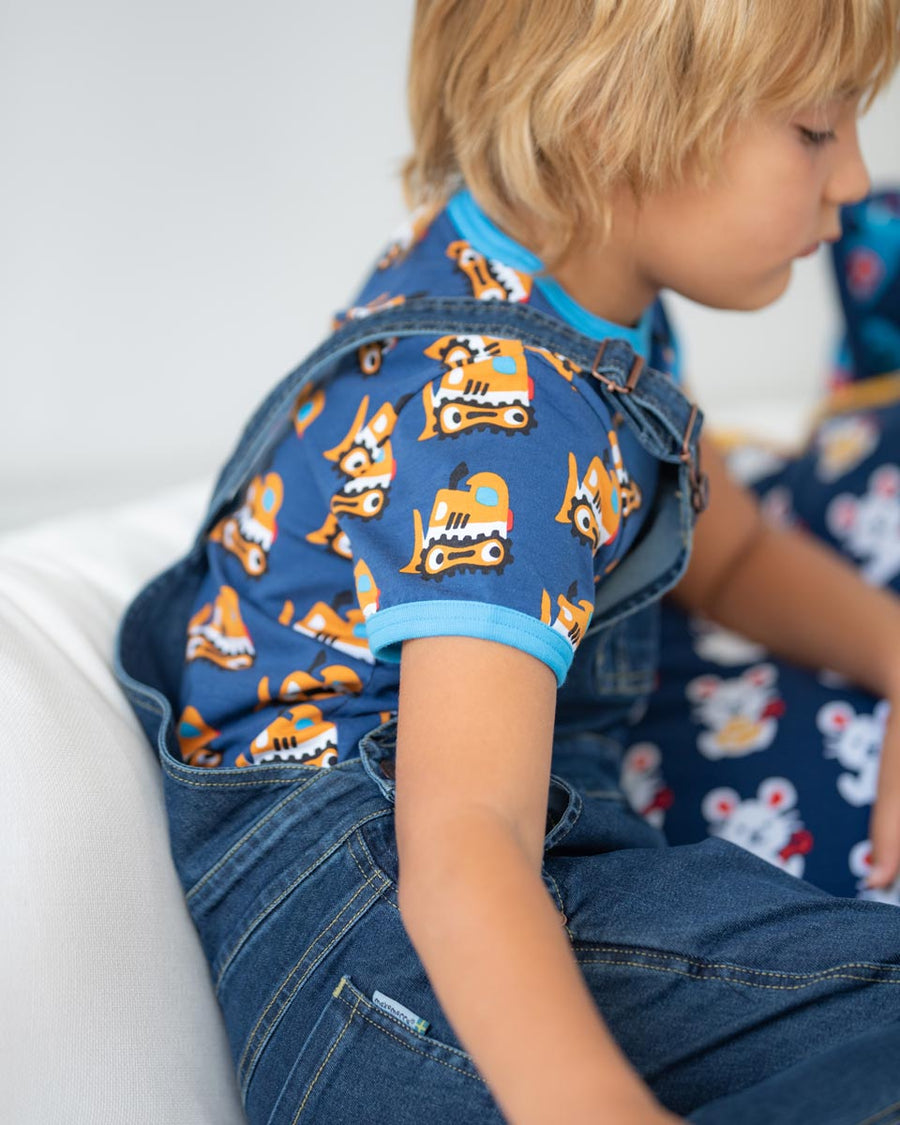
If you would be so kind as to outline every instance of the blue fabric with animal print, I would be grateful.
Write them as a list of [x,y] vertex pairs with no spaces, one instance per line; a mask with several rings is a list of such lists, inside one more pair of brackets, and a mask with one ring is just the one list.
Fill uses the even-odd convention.
[[836,386],[900,370],[900,190],[894,188],[874,192],[860,202],[842,208],[841,216],[843,235],[832,247],[834,275],[845,317],[845,330],[835,352],[831,381]]
[[[673,844],[688,844],[712,834],[737,843],[769,862],[834,894],[900,904],[900,880],[885,890],[864,888],[872,848],[868,837],[888,705],[825,669],[808,670],[779,659],[752,642],[663,602],[659,685],[645,713],[633,724],[622,768],[622,786],[633,806]],[[755,490],[770,521],[802,527],[844,555],[868,582],[900,591],[900,192],[886,190],[843,210],[844,237],[835,245],[833,259],[846,328],[843,361],[832,374],[832,394],[803,452],[789,459],[761,446],[741,445],[727,454],[732,473]]]
[[[382,339],[345,357],[325,385],[309,384],[294,402],[290,428],[232,510],[208,534],[206,575],[195,598],[185,640],[185,661],[179,701],[178,739],[184,761],[214,767],[298,761],[326,767],[358,753],[359,738],[396,713],[401,642],[421,636],[466,635],[512,645],[544,661],[563,685],[593,611],[596,588],[635,543],[656,490],[658,463],[595,391],[593,377],[566,356],[513,339],[449,334]],[[604,321],[574,303],[552,279],[537,276],[541,262],[493,225],[464,190],[439,212],[421,212],[391,241],[348,308],[337,313],[333,326],[402,304],[408,297],[443,296],[525,303],[595,339],[623,338],[654,367],[678,379],[678,355],[659,301],[631,328]]]

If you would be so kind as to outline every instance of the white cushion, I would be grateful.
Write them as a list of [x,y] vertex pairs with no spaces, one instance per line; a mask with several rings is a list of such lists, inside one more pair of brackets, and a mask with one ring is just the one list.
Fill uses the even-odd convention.
[[0,744],[4,749],[4,777],[0,792],[0,900],[3,904],[0,928],[0,1050],[4,1119],[22,1125],[122,1125],[237,1125],[244,1121],[221,1018],[202,951],[170,858],[160,775],[156,759],[110,670],[116,624],[128,600],[146,580],[186,551],[212,484],[205,481],[161,494],[147,502],[47,522],[0,539]]

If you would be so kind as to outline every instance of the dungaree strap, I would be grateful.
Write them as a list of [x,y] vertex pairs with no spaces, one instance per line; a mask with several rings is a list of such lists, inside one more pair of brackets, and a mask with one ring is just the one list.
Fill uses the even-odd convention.
[[233,453],[221,472],[191,554],[201,555],[209,531],[234,504],[249,478],[258,470],[289,424],[288,412],[300,391],[311,381],[327,382],[345,355],[366,344],[393,337],[432,334],[507,338],[563,355],[594,377],[594,388],[611,413],[619,411],[641,444],[662,465],[653,514],[629,553],[629,566],[614,569],[599,587],[588,634],[608,626],[645,605],[675,583],[687,565],[695,516],[706,506],[706,479],[700,468],[698,443],[703,416],[669,377],[647,366],[626,340],[593,340],[544,313],[521,305],[470,298],[411,298],[402,304],[349,318],[273,388],[248,421]]
[[386,338],[427,333],[471,335],[478,334],[521,340],[524,344],[561,353],[596,376],[599,393],[612,411],[619,409],[645,448],[658,460],[690,466],[694,508],[701,511],[703,496],[697,444],[702,416],[668,377],[646,366],[626,341],[613,339],[598,342],[560,323],[557,319],[534,309],[495,301],[484,302],[471,298],[425,298],[408,298],[403,304],[347,320],[271,390],[246,424],[234,453],[220,473],[198,541],[204,537],[222,514],[235,501],[252,468],[258,465],[275,439],[293,400],[307,383],[327,374],[344,355],[360,346]]

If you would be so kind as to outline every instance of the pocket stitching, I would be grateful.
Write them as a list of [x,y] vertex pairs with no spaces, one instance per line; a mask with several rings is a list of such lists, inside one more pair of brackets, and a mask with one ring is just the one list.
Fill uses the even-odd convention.
[[[392,1022],[409,1034],[414,1035],[402,1023],[389,1013],[376,1008],[353,984],[349,977],[345,976],[342,979],[355,998],[351,1018],[355,1015],[369,1023],[377,1029],[414,1053],[418,1054],[430,1061],[437,1063],[486,1087],[485,1081],[480,1075],[471,1073],[416,1047],[414,1043],[403,1039],[358,1009],[363,1006],[373,1011],[377,1010],[379,1015]],[[423,1035],[416,1038],[424,1042],[431,1042],[434,1046],[452,1053],[467,1061],[474,1067],[474,1061],[464,1052],[440,1040]],[[342,989],[334,997],[350,1008],[351,1002],[344,998]]]

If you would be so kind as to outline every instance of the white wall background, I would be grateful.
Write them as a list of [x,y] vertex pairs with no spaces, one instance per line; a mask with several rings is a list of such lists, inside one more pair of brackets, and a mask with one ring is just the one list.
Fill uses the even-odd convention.
[[[326,333],[332,312],[344,303],[404,213],[397,170],[408,143],[403,87],[413,0],[346,0],[339,5],[268,0],[240,4],[193,0],[124,5],[110,0],[8,0],[0,9],[0,530],[82,506],[107,503],[217,470],[256,401]],[[838,317],[825,252],[797,264],[789,294],[769,310],[748,314],[713,312],[676,298],[672,304],[693,383],[711,419],[730,420],[745,401],[775,394],[812,400],[825,368]],[[863,143],[876,185],[900,182],[900,81],[863,122]]]

